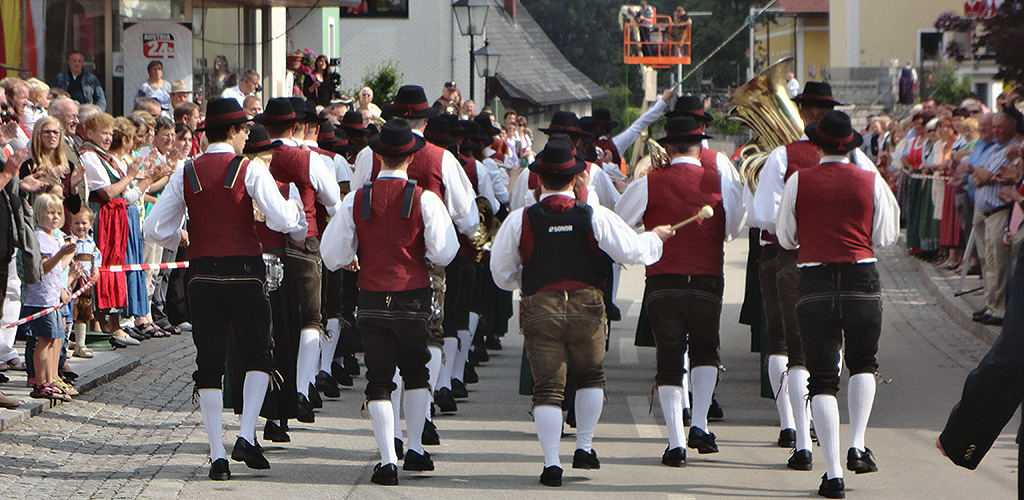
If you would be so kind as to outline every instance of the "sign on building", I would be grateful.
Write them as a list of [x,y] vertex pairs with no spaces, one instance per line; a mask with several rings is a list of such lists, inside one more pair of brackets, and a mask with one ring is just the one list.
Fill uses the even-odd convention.
[[147,67],[151,61],[160,61],[163,66],[163,79],[169,88],[172,81],[183,80],[191,87],[193,81],[192,50],[192,35],[191,24],[171,21],[144,21],[135,23],[125,23],[122,44],[124,51],[124,108],[126,113],[131,111],[139,88],[148,80]]

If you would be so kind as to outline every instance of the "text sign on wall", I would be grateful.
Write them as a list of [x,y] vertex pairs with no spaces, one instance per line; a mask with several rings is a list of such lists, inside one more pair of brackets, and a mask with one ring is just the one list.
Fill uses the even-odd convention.
[[170,83],[182,79],[191,88],[193,80],[192,53],[192,36],[191,25],[173,21],[142,21],[135,23],[125,23],[122,41],[124,52],[124,108],[126,113],[131,111],[139,89],[148,79],[147,67],[151,61],[160,61],[163,66],[163,79],[169,90]]

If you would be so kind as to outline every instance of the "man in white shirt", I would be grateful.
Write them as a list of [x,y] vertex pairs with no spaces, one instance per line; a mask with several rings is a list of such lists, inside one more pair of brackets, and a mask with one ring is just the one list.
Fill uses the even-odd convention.
[[221,95],[222,98],[231,98],[237,100],[240,106],[244,105],[246,97],[253,95],[260,90],[260,76],[254,69],[247,69],[238,80],[238,85],[224,89]]

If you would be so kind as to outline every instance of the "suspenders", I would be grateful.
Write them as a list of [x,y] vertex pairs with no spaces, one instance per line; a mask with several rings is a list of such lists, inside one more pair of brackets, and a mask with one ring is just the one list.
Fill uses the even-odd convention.
[[[227,189],[233,188],[243,159],[243,156],[235,156],[230,162],[223,187]],[[203,189],[199,179],[192,160],[187,160],[184,165],[185,174],[192,188],[194,194],[200,193]]]
[[[413,180],[407,180],[404,192],[400,215],[404,218],[409,218],[411,215],[412,203],[417,181]],[[372,183],[365,183],[362,190],[361,205],[361,220],[370,220],[371,214]]]

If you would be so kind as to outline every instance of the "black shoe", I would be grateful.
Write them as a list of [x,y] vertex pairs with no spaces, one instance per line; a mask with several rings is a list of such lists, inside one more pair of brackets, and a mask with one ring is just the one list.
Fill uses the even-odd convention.
[[596,451],[592,449],[589,453],[581,449],[576,449],[574,453],[572,468],[577,469],[600,469],[600,462],[596,454]]
[[816,431],[812,424],[809,431],[813,443],[814,443],[820,446],[816,432]]
[[129,344],[119,339],[114,337],[110,337],[109,342],[114,349],[121,348],[127,348]]
[[336,362],[332,362],[331,367],[331,377],[341,386],[348,387],[352,387],[354,383],[352,377],[340,363]]
[[129,337],[130,337],[141,342],[152,337],[148,336],[137,329],[133,327],[122,327],[121,329],[127,333]]
[[876,472],[878,469],[873,457],[871,450],[867,448],[862,452],[856,448],[849,448],[847,458],[847,469],[858,474]]
[[812,451],[804,449],[795,451],[789,459],[787,463],[787,467],[795,470],[808,471],[812,470]]
[[827,474],[822,475],[822,481],[818,491],[818,495],[827,498],[841,499],[845,498],[845,487],[843,478],[827,479]]
[[209,472],[210,479],[220,481],[229,480],[231,476],[229,469],[229,463],[225,458],[221,458],[212,462]]
[[708,420],[713,421],[718,421],[724,419],[724,411],[720,403],[713,396],[711,405],[708,411]]
[[297,406],[297,415],[296,419],[300,422],[305,423],[315,423],[315,418],[312,406],[306,396],[300,394],[297,395],[298,399]]
[[980,321],[982,324],[994,326],[1002,326],[1003,322],[1003,318],[995,316],[990,314],[986,314]]
[[381,485],[398,485],[398,479],[397,464],[391,464],[383,465],[379,463],[375,465],[373,474],[371,478],[371,482]]
[[353,377],[360,375],[361,371],[359,363],[357,358],[353,355],[346,355],[343,360],[346,372]]
[[403,470],[410,471],[434,471],[434,464],[428,452],[424,450],[423,455],[413,450],[409,450],[406,454],[403,466]]
[[544,468],[540,478],[541,484],[551,487],[558,487],[562,486],[562,478],[563,468],[556,466],[549,466]]
[[485,346],[487,350],[494,350],[499,351],[503,349],[500,337],[494,336],[486,338]]
[[615,303],[609,302],[606,309],[606,313],[608,321],[621,321],[622,316],[620,310]]
[[662,464],[672,467],[684,467],[686,464],[686,453],[684,447],[678,447],[670,449],[668,447],[663,454],[662,459]]
[[340,388],[338,384],[330,374],[325,371],[320,371],[315,378],[315,384],[316,390],[322,392],[325,397],[332,398],[340,398]]
[[692,412],[690,408],[684,408],[683,411],[683,421],[685,426],[689,427],[692,423]]
[[443,413],[453,413],[457,412],[457,405],[450,389],[442,387],[435,392],[434,400],[437,405],[440,412]]
[[688,434],[687,445],[689,448],[693,448],[697,450],[699,454],[704,454],[717,453],[719,450],[716,443],[714,434],[706,432],[696,427],[691,426]]
[[987,307],[973,312],[972,316],[972,320],[975,321],[980,321],[987,313],[988,315],[988,311]]
[[279,443],[290,442],[290,437],[287,432],[287,426],[282,427],[270,420],[267,420],[264,430],[264,440]]
[[452,379],[451,384],[451,392],[452,396],[456,399],[463,399],[468,398],[468,391],[464,382],[458,379]]
[[79,378],[79,374],[73,371],[65,370],[60,376],[66,383],[70,384]]
[[464,373],[464,382],[468,384],[474,384],[479,382],[479,377],[473,365],[467,362]]
[[574,406],[567,411],[565,420],[565,424],[574,429],[578,426],[577,425],[575,410]]
[[404,443],[402,439],[395,437],[394,442],[396,457],[400,460],[405,458],[404,447]]
[[232,460],[243,462],[251,469],[269,469],[271,466],[263,454],[263,450],[258,443],[254,444],[250,444],[243,437],[238,437],[231,454]]
[[313,409],[319,409],[323,407],[323,401],[317,389],[313,384],[309,384],[308,389],[308,398],[311,405]]
[[422,445],[433,446],[440,445],[439,435],[437,432],[436,426],[431,421],[427,420],[425,422],[421,438]]
[[485,363],[489,362],[490,358],[489,354],[486,349],[482,346],[475,349],[476,355],[477,360],[481,363]]
[[778,447],[785,448],[794,448],[796,444],[796,433],[795,429],[789,428],[780,431],[777,443]]

